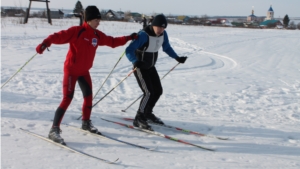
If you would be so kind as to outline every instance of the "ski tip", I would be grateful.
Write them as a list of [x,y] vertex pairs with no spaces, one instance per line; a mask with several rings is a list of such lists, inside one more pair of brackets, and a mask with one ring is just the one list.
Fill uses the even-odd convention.
[[150,151],[155,151],[160,152],[158,150],[158,146],[154,147],[156,148],[151,148],[147,149]]
[[125,110],[121,110],[123,112],[127,112]]
[[231,140],[228,138],[217,137],[217,139],[222,140]]
[[118,158],[115,160],[107,163],[112,164],[117,164],[119,161],[118,162],[119,158]]

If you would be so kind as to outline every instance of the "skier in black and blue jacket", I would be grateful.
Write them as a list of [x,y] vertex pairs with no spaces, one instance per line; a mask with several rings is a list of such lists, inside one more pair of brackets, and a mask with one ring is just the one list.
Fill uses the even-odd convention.
[[156,103],[159,99],[163,92],[160,79],[155,66],[158,56],[158,50],[162,47],[163,51],[171,57],[175,59],[180,63],[184,63],[188,57],[185,56],[179,57],[170,45],[167,33],[165,30],[167,26],[167,20],[163,14],[159,14],[153,19],[152,24],[147,26],[143,30],[138,33],[138,38],[129,45],[126,49],[126,55],[129,60],[133,63],[134,68],[136,68],[134,74],[138,83],[140,87],[143,92],[143,97],[140,103],[133,125],[145,129],[152,130],[152,128],[148,125],[147,121],[160,124],[164,124],[160,118],[156,117],[153,113],[153,109]]

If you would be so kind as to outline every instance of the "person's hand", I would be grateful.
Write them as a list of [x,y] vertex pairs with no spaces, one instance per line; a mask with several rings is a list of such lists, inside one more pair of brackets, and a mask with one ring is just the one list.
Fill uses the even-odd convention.
[[50,46],[50,42],[49,44],[48,42],[44,40],[43,42],[36,47],[36,52],[40,54],[43,54],[44,50],[48,47]]
[[42,43],[40,44],[36,47],[36,52],[40,54],[44,54],[43,53],[46,48],[46,45]]
[[176,59],[178,62],[183,64],[183,62],[184,64],[187,58],[186,56],[183,56],[181,57],[176,58]]
[[134,64],[134,68],[141,68],[145,63],[142,61],[136,61]]
[[138,35],[137,33],[133,33],[128,36],[126,36],[126,39],[127,41],[137,39]]

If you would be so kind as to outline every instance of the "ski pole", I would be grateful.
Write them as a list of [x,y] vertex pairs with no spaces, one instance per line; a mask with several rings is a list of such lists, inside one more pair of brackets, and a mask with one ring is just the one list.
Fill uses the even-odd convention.
[[[128,75],[124,78],[114,87],[100,99],[91,107],[93,108],[94,107],[108,95],[118,86],[130,76],[136,69],[135,67]],[[81,114],[81,116],[76,119],[79,120],[82,116]]]
[[37,53],[31,57],[20,69],[19,67],[19,70],[14,73],[13,76],[10,77],[1,87],[1,89],[13,78],[16,74],[20,72],[23,68],[24,67],[39,53]]
[[[120,61],[123,56],[124,56],[125,52],[125,50],[115,65],[111,71],[102,84],[94,96],[93,99],[94,100],[96,96],[99,92],[109,77],[113,71],[116,67],[117,65]],[[82,111],[81,115],[83,113]]]
[[116,67],[117,65],[120,61],[124,55],[125,54],[125,50],[113,68],[109,74],[104,81],[101,86],[96,93],[93,98],[94,100],[96,96],[99,92],[103,86],[104,84],[107,80],[113,71]]
[[[121,111],[123,112],[127,112],[125,111],[129,108],[143,96],[143,94],[141,95],[133,102],[125,109]],[[161,80],[165,78],[164,77],[168,74],[173,70],[175,69],[175,66],[176,67],[181,63],[177,63],[174,67],[170,69],[161,79]]]

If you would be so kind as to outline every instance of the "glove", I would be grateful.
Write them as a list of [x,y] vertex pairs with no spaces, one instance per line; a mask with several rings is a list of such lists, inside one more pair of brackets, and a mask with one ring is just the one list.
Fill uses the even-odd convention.
[[138,35],[137,33],[132,33],[131,35],[127,36],[126,35],[126,39],[127,41],[137,39]]
[[145,63],[142,61],[137,61],[133,64],[134,66],[134,68],[141,68]]
[[181,56],[183,57],[177,57],[176,59],[178,62],[183,64],[183,62],[184,64],[187,58],[186,56]]
[[36,47],[36,52],[40,54],[43,54],[44,50],[48,47],[50,47],[50,43],[45,40],[43,42]]

